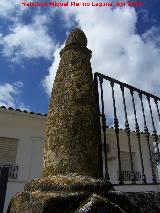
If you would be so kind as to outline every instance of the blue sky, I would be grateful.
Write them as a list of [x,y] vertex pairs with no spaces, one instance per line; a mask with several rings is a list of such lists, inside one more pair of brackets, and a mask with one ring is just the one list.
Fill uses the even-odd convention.
[[120,8],[116,7],[114,9],[108,8],[83,8],[85,7],[74,8],[26,7],[22,7],[19,0],[9,0],[11,1],[0,0],[0,95],[0,105],[10,106],[14,108],[21,108],[36,112],[47,113],[50,93],[59,61],[58,51],[63,47],[66,37],[71,29],[78,26],[82,28],[86,34],[88,39],[88,47],[93,51],[92,64],[93,72],[97,71],[144,89],[159,95],[160,87],[160,82],[158,78],[160,70],[160,17],[159,13],[160,9],[160,4],[159,0],[143,0],[144,6],[135,8],[127,7]]

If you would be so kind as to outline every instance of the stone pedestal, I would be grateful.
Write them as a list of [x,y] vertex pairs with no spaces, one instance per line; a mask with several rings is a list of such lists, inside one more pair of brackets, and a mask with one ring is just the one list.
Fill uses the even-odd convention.
[[19,193],[11,200],[11,204],[8,212],[13,213],[20,213],[24,212],[29,213],[68,213],[92,212],[92,210],[96,210],[102,203],[103,205],[103,209],[109,208],[107,206],[111,205],[113,207],[110,202],[108,203],[107,199],[104,197],[112,188],[111,184],[103,180],[92,178],[88,176],[82,176],[74,174],[68,175],[60,175],[47,177],[34,180],[25,185],[25,189],[24,192]]
[[37,179],[34,180],[25,185],[25,189],[24,192],[18,193],[12,199],[9,207],[7,213],[156,213],[160,212],[160,192],[124,192],[114,191],[111,184],[105,181],[85,176],[82,176],[74,174],[68,175],[60,175]]

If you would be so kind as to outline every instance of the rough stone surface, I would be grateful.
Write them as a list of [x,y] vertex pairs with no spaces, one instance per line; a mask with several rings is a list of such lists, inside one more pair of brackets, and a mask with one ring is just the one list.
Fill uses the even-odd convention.
[[129,199],[131,206],[134,206],[135,212],[140,213],[159,213],[160,211],[160,192],[138,192],[136,193],[130,192],[126,193],[125,194],[128,199]]
[[86,47],[87,43],[87,39],[83,31],[77,29],[72,31],[66,42],[66,46],[61,51],[61,58],[54,83],[50,102],[46,132],[46,137],[44,155],[44,163],[43,176],[62,174],[76,173],[82,175],[88,175],[94,177],[98,177],[99,173],[98,140],[98,129],[96,128],[97,116],[96,106],[95,91],[90,61],[91,55],[91,51]]
[[24,192],[18,193],[16,195],[11,201],[10,208],[9,206],[8,212],[13,213],[31,212],[36,213],[43,213],[41,212],[50,213],[52,212],[57,213],[70,213],[76,211],[81,212],[82,207],[86,205],[85,202],[89,202],[91,198],[93,207],[90,206],[90,208],[93,208],[103,201],[103,203],[105,198],[103,198],[105,193],[113,189],[111,184],[104,180],[97,179],[87,176],[82,176],[75,174],[51,176],[44,178],[35,179],[25,185]]
[[25,185],[24,190],[27,191],[33,192],[37,190],[48,191],[60,190],[60,191],[64,190],[65,191],[66,189],[72,191],[80,191],[84,190],[90,192],[88,191],[94,192],[94,191],[98,192],[99,188],[101,193],[101,190],[103,187],[103,191],[107,191],[113,189],[112,185],[108,182],[103,179],[98,179],[92,178],[88,176],[82,176],[75,174],[70,174],[68,175],[63,175],[51,176],[40,178],[35,179],[31,181]]
[[67,45],[65,46],[72,44],[80,44],[78,45],[82,46],[86,47],[87,45],[87,39],[83,31],[79,29],[74,29],[69,35],[69,37],[67,39],[65,44]]
[[160,213],[160,193],[152,192],[146,192],[142,193],[138,192],[136,193],[128,192],[122,193],[124,192],[115,191],[110,183],[104,180],[97,179],[86,176],[82,176],[75,174],[51,176],[49,177],[36,179],[26,184],[24,192],[18,193],[12,199],[10,205],[8,209],[8,213],[63,213]]

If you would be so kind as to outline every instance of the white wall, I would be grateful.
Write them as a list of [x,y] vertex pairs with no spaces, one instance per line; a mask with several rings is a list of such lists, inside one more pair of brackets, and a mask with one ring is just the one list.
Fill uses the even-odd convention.
[[42,168],[43,154],[44,138],[44,134],[46,122],[46,117],[38,115],[32,115],[28,113],[18,112],[4,109],[0,109],[0,137],[16,138],[19,139],[17,151],[16,163],[19,167],[18,172],[18,176],[16,180],[10,179],[7,186],[6,198],[5,203],[5,211],[13,195],[15,195],[16,192],[23,191],[24,184],[28,181],[36,177],[41,176]]

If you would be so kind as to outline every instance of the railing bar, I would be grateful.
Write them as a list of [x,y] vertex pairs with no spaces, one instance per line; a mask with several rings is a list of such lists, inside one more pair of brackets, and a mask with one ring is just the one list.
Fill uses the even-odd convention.
[[156,105],[157,113],[158,113],[159,121],[160,123],[160,113],[157,100],[155,98],[154,101]]
[[15,178],[17,178],[18,174],[18,166],[16,166],[16,173]]
[[101,129],[100,118],[101,120],[100,115],[99,100],[98,84],[98,77],[95,73],[94,76],[95,90],[96,96],[96,100],[97,106],[96,104],[97,109],[97,113],[98,115],[97,120],[99,121],[98,123],[98,127],[97,127],[99,131],[98,130],[99,134],[98,137],[99,141],[98,141],[99,143],[98,150],[99,148],[98,152],[99,150],[100,165],[100,172],[99,170],[100,174],[100,178],[103,178],[103,161],[102,150],[102,146],[101,133]]
[[100,73],[96,72],[97,75],[100,76],[105,79],[109,81],[111,81],[120,85],[121,86],[128,88],[129,90],[133,90],[137,92],[145,95],[148,96],[152,97],[152,98],[160,101],[160,97],[158,97],[152,94],[142,90],[130,85],[119,81],[108,76],[106,76]]
[[146,176],[144,172],[144,165],[142,151],[140,137],[140,131],[138,122],[137,117],[136,107],[135,105],[134,94],[133,90],[130,90],[131,95],[132,99],[133,108],[134,112],[135,124],[135,128],[137,137],[139,150],[141,163],[142,175],[142,179],[143,183],[147,184],[145,183],[147,183],[146,180]]
[[115,132],[117,145],[118,155],[118,160],[119,176],[119,184],[124,184],[123,180],[123,178],[124,180],[123,175],[121,171],[121,164],[120,151],[119,136],[119,122],[117,117],[116,106],[115,100],[114,89],[114,83],[112,82],[110,82],[112,90],[112,98],[113,102],[114,116],[114,120]]
[[150,138],[150,133],[149,133],[147,125],[146,120],[144,109],[143,101],[142,98],[142,94],[140,93],[138,93],[140,99],[142,111],[144,124],[144,130],[147,142],[149,153],[150,157],[150,161],[152,173],[152,181],[153,183],[157,183],[157,182],[153,166],[153,162],[152,164],[153,161],[151,149],[150,145],[150,141],[149,136]]
[[154,122],[152,109],[150,101],[150,97],[148,96],[147,95],[147,99],[149,106],[151,118],[153,130],[153,136],[156,144],[158,155],[159,161],[160,163],[160,155],[158,143],[158,137],[157,132],[155,127],[155,123]]
[[0,177],[0,212],[2,213],[4,208],[6,194],[8,179],[9,167],[2,167],[2,169]]
[[127,111],[124,92],[124,87],[122,86],[120,86],[122,93],[123,104],[124,108],[125,118],[125,130],[128,140],[129,153],[130,157],[131,169],[132,174],[131,175],[132,183],[135,183],[135,176],[133,168],[133,162],[131,149],[130,134],[130,129],[128,120]]
[[108,171],[108,165],[107,158],[106,143],[106,120],[104,110],[104,105],[103,92],[103,88],[102,86],[103,82],[103,78],[99,78],[100,83],[101,99],[102,115],[102,121],[103,137],[104,152],[105,168],[105,178],[106,180],[110,180],[109,174]]

